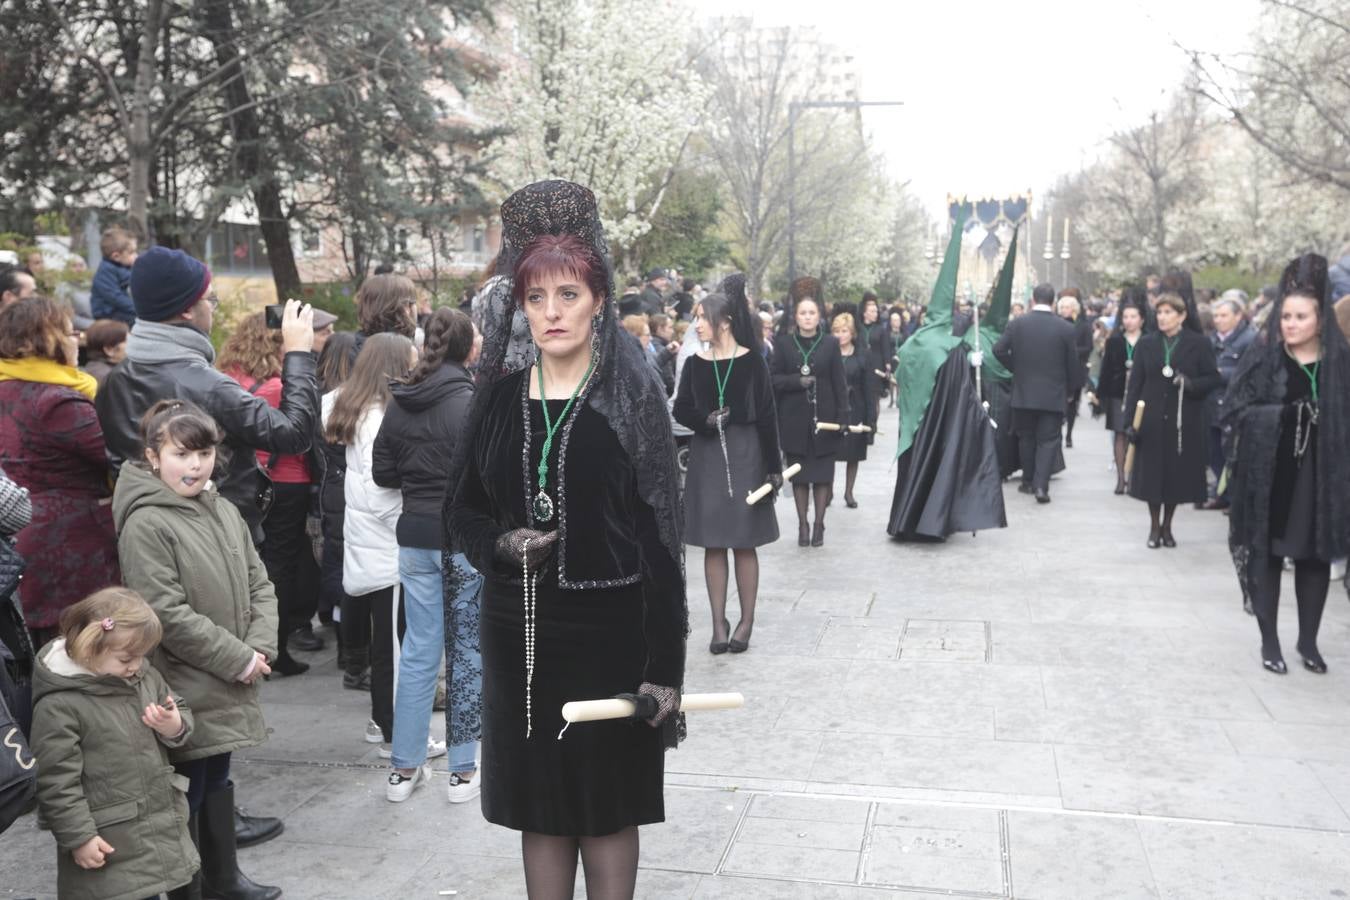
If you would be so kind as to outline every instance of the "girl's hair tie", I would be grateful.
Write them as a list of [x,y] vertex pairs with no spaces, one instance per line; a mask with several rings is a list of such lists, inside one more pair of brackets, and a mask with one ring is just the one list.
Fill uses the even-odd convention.
[[100,624],[103,631],[113,631],[115,623],[113,617],[107,617],[101,620]]

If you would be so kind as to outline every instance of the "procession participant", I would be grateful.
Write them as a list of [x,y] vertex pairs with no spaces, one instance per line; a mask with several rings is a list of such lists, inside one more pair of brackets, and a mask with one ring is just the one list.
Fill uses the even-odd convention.
[[849,415],[846,424],[850,426],[866,426],[869,430],[863,433],[844,431],[838,457],[846,463],[845,505],[851,509],[858,506],[853,494],[860,461],[865,460],[875,432],[878,411],[876,396],[877,377],[874,373],[872,357],[866,345],[857,345],[858,330],[852,313],[841,313],[834,318],[831,331],[840,347],[847,387]]
[[1350,444],[1350,346],[1333,318],[1326,258],[1310,253],[1290,262],[1281,278],[1279,299],[1265,341],[1254,343],[1245,354],[1225,396],[1223,424],[1232,446],[1230,495],[1230,546],[1241,586],[1261,629],[1263,668],[1280,675],[1287,672],[1278,637],[1277,618],[1284,558],[1294,559],[1294,581],[1298,610],[1298,651],[1307,670],[1321,674],[1328,670],[1317,646],[1317,636],[1329,586],[1330,561],[1350,555],[1350,476],[1345,448]]
[[1204,406],[1205,397],[1220,381],[1212,348],[1198,328],[1198,320],[1181,296],[1168,292],[1159,296],[1154,312],[1159,331],[1142,337],[1136,347],[1124,408],[1132,423],[1139,401],[1145,402],[1143,421],[1137,433],[1130,427],[1131,438],[1136,444],[1134,467],[1128,475],[1130,496],[1148,502],[1150,514],[1149,548],[1176,547],[1171,525],[1176,506],[1182,503],[1204,503],[1207,494],[1205,467],[1208,456]]
[[[772,501],[747,505],[745,495],[767,482],[781,488],[782,480],[775,404],[767,366],[756,348],[758,328],[745,301],[744,276],[736,273],[723,281],[720,292],[708,295],[694,307],[694,325],[706,347],[685,365],[673,409],[674,420],[693,431],[684,491],[686,544],[705,548],[704,569],[712,615],[711,654],[748,650],[758,590],[759,566],[756,548],[777,540],[780,534]],[[733,552],[741,617],[733,633],[725,614],[729,576],[727,548]]]
[[[503,278],[485,305],[484,347],[459,482],[447,506],[445,536],[484,576],[480,641],[483,673],[481,803],[488,821],[521,831],[526,884],[532,899],[572,897],[578,852],[592,896],[631,897],[636,883],[640,825],[663,821],[663,751],[681,736],[684,719],[676,713],[683,680],[687,621],[675,449],[664,392],[638,344],[619,332],[605,241],[593,193],[574,183],[551,181],[527,186],[502,203],[503,247],[497,263]],[[659,711],[645,723],[608,720],[561,734],[563,702],[635,691],[655,698]],[[511,340],[516,315],[528,323],[528,342]]]
[[[771,360],[772,381],[777,402],[780,443],[789,465],[800,464],[802,469],[791,478],[799,525],[798,546],[823,546],[825,512],[834,479],[836,458],[842,433],[837,427],[849,419],[847,388],[838,342],[824,328],[821,321],[822,302],[820,282],[810,276],[793,282]],[[807,512],[812,499],[815,505],[814,526],[808,526]],[[835,425],[837,430],[819,430],[819,424]]]
[[1146,315],[1147,299],[1141,287],[1132,287],[1127,290],[1117,313],[1115,327],[1106,343],[1097,390],[1097,397],[1105,412],[1105,427],[1112,435],[1114,461],[1117,477],[1115,495],[1124,495],[1126,488],[1125,461],[1129,442],[1127,432],[1133,419],[1133,411],[1126,408],[1125,399],[1133,376],[1135,350],[1142,335]]
[[873,381],[870,394],[874,408],[872,414],[873,421],[877,418],[881,396],[888,391],[894,350],[888,350],[888,324],[881,321],[879,302],[875,292],[865,291],[858,308],[858,318],[855,324],[857,332],[857,342],[864,352],[868,372]]

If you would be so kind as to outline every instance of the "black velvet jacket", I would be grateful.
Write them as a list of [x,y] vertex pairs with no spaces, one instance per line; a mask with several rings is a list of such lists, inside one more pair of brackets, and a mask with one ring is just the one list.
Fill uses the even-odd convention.
[[[562,590],[602,590],[642,583],[648,657],[645,679],[658,685],[682,684],[685,652],[683,580],[679,560],[674,560],[661,542],[653,510],[639,498],[635,469],[608,423],[582,396],[555,435],[550,456],[547,491],[558,509],[552,523],[536,523],[531,502],[537,490],[536,473],[545,430],[540,401],[530,401],[523,380],[529,369],[502,378],[492,386],[489,404],[465,462],[465,471],[450,511],[452,533],[464,536],[460,548],[477,570],[496,580],[520,584],[520,571],[497,560],[495,546],[499,536],[518,527],[560,531],[555,552],[541,579],[554,580]],[[560,415],[566,401],[549,401],[552,416]],[[524,428],[527,412],[531,428]]]
[[[725,392],[726,403],[729,409],[728,424],[755,425],[766,472],[781,473],[782,466],[778,443],[777,414],[767,365],[754,349],[743,356],[737,358],[728,376],[726,360],[716,363],[727,380]],[[698,434],[716,436],[716,429],[707,425],[707,417],[717,406],[717,386],[712,362],[693,355],[684,365],[672,412],[676,421]]]

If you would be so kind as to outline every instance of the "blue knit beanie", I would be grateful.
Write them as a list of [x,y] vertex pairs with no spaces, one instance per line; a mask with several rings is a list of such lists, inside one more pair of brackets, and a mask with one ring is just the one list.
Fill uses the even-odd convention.
[[137,317],[146,321],[159,322],[168,321],[191,307],[206,293],[211,281],[211,273],[204,264],[182,251],[155,246],[139,254],[132,268],[129,287]]

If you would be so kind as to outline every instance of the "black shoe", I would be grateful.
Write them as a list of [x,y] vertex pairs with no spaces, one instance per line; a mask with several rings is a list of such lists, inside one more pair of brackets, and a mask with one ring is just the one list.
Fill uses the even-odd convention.
[[1147,545],[1148,549],[1158,549],[1161,545],[1161,529],[1150,529]]
[[251,816],[239,807],[234,807],[234,822],[236,846],[242,848],[253,846],[272,840],[284,831],[284,824],[280,818]]
[[344,689],[353,690],[364,691],[368,692],[372,690],[371,681],[369,670],[364,670],[358,673],[344,672],[342,678]]
[[313,632],[312,627],[307,624],[296,629],[287,637],[288,648],[308,652],[316,652],[325,648],[325,642]]
[[846,494],[845,497],[845,504],[847,508],[854,509],[858,508],[858,504],[855,499],[850,496]]
[[310,669],[310,665],[295,659],[287,652],[283,651],[271,665],[271,669],[273,673],[289,676],[301,675]]
[[1114,494],[1117,495],[1121,495],[1125,494],[1126,489],[1124,483],[1120,483],[1115,487]]
[[799,527],[798,547],[807,547],[810,543],[810,533],[809,526],[802,524]]
[[1287,674],[1287,666],[1285,662],[1281,657],[1274,659],[1263,659],[1262,664],[1264,669],[1274,674],[1283,675]]
[[1328,670],[1327,665],[1316,648],[1314,647],[1306,649],[1300,645],[1297,649],[1301,657],[1304,668],[1311,672],[1318,674],[1326,674]]
[[1047,504],[1052,502],[1047,490],[1041,489],[1035,490],[1035,498],[1038,503],[1043,504]]
[[1073,441],[1071,436],[1066,436],[1065,442],[1065,446],[1068,450],[1073,448]]
[[1035,493],[1035,487],[1029,482],[1022,482],[1017,489],[1019,493],[1031,495]]
[[[709,652],[714,655],[720,655],[726,653],[729,647],[729,641],[714,641],[709,642]],[[724,628],[730,633],[729,621],[724,618]]]
[[1166,548],[1175,548],[1177,545],[1174,537],[1172,534],[1170,527],[1162,529],[1161,538],[1162,546]]
[[282,896],[281,888],[256,884],[241,872],[238,866],[233,803],[234,797],[233,785],[229,784],[225,789],[205,794],[199,813],[199,846],[202,863],[202,894],[220,900],[276,900]]
[[[729,649],[731,653],[742,653],[747,651],[749,647],[749,642],[750,634],[748,631],[744,640],[736,639],[733,636],[729,642]],[[736,630],[739,630],[740,624],[739,622]]]
[[819,547],[823,546],[824,524],[817,524],[813,529],[810,542],[810,546],[815,547]]

